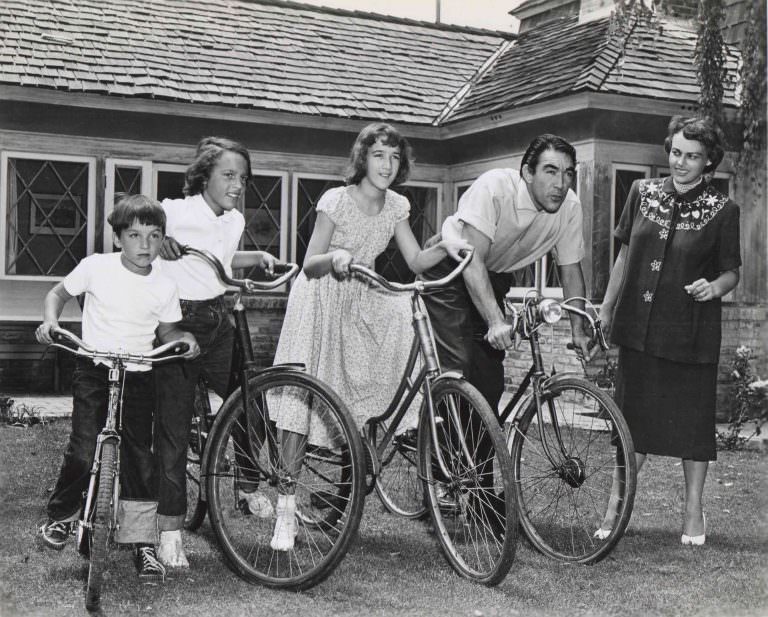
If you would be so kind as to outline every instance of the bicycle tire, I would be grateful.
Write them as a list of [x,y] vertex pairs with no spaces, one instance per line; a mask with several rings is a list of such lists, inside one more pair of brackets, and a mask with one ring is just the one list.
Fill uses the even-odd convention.
[[211,423],[210,418],[210,404],[201,398],[209,396],[205,380],[201,377],[196,385],[194,401],[194,411],[193,415],[186,461],[186,483],[187,505],[183,527],[189,531],[196,531],[203,524],[207,511],[207,503],[201,498],[201,483],[200,468]]
[[[544,434],[550,451],[561,456],[555,466],[546,455],[539,432],[535,397],[518,413],[512,426],[511,449],[520,522],[526,537],[537,550],[557,560],[570,563],[593,564],[605,557],[622,537],[631,516],[636,488],[636,466],[631,436],[622,414],[612,399],[586,379],[564,375],[553,377],[544,384],[541,400],[546,407],[542,409],[545,419]],[[614,474],[623,479],[618,513],[608,537],[602,539],[595,536],[605,517]],[[556,413],[565,456],[560,453],[552,422],[547,420],[550,408]]]
[[[385,509],[392,514],[408,519],[421,519],[427,514],[426,499],[418,473],[417,434],[411,439],[410,431],[401,434],[393,436],[382,452],[380,470],[375,483],[376,492]],[[388,427],[382,421],[370,425],[369,434],[376,450],[379,447]]]
[[116,476],[117,454],[117,443],[113,440],[105,440],[102,444],[99,464],[97,492],[95,497],[93,509],[89,517],[90,522],[89,565],[86,587],[86,609],[93,612],[98,609],[100,605],[103,575],[106,569],[106,562],[112,528],[114,503],[113,499]]
[[[351,415],[336,394],[318,379],[294,369],[270,370],[249,379],[247,386],[249,406],[245,417],[241,388],[234,392],[225,402],[217,417],[208,439],[209,452],[206,482],[210,521],[228,565],[236,574],[248,582],[275,588],[302,590],[315,586],[331,574],[346,553],[356,534],[362,513],[365,490],[365,460],[359,434]],[[271,419],[278,405],[286,402],[295,404],[293,411],[305,410],[314,419],[310,429],[312,435],[321,425],[334,438],[331,442],[308,446],[300,473],[294,478],[297,509],[297,535],[294,547],[288,551],[274,551],[270,546],[276,517],[260,518],[238,508],[234,493],[238,470],[234,468],[235,448],[239,448],[238,457],[252,466],[251,475],[259,474],[258,488],[273,504],[277,502],[277,486],[285,474],[282,470],[279,432]],[[235,429],[248,436],[248,453],[233,436]]]
[[518,534],[514,498],[512,465],[501,428],[489,405],[476,388],[464,380],[451,377],[436,380],[431,387],[436,419],[438,447],[450,475],[446,477],[436,461],[429,414],[423,412],[419,428],[419,462],[436,536],[449,563],[461,576],[489,586],[496,585],[504,579],[514,560]]

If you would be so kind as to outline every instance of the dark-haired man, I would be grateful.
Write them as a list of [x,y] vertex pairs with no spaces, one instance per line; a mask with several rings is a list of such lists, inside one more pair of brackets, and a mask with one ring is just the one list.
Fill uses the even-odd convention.
[[[503,298],[514,280],[512,272],[528,265],[550,252],[555,256],[565,297],[585,296],[585,285],[580,263],[584,255],[581,205],[571,188],[575,176],[576,156],[574,147],[559,136],[544,134],[533,140],[524,154],[520,172],[512,169],[493,169],[481,175],[461,197],[456,213],[446,219],[442,228],[442,237],[462,237],[475,247],[474,257],[452,290],[424,297],[434,328],[442,370],[462,371],[467,380],[478,388],[496,413],[503,391],[503,362],[505,350],[513,344],[513,334],[504,320]],[[583,329],[581,318],[573,316],[571,320],[573,342],[586,359],[590,358],[589,338]],[[444,261],[428,273],[427,278],[439,278],[456,265]]]

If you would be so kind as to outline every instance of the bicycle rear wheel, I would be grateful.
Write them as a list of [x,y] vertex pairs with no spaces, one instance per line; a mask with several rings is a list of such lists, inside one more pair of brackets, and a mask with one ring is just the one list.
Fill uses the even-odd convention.
[[98,483],[97,490],[91,511],[86,514],[85,520],[90,523],[90,529],[88,537],[89,568],[86,587],[86,597],[85,601],[87,610],[92,611],[97,610],[100,605],[102,582],[112,530],[114,501],[114,486],[116,481],[117,463],[117,442],[113,440],[105,440],[102,444],[98,475]]
[[513,562],[517,543],[517,524],[514,498],[512,466],[501,429],[488,404],[479,392],[467,382],[457,378],[440,378],[431,386],[436,421],[437,447],[445,464],[447,476],[440,467],[436,456],[428,412],[422,414],[419,430],[419,462],[436,535],[450,564],[460,575],[489,586],[497,584],[505,577]]
[[208,393],[205,381],[201,378],[196,387],[194,403],[195,407],[192,422],[189,445],[187,450],[186,477],[187,506],[184,524],[184,528],[190,531],[195,531],[203,524],[207,511],[207,503],[202,499],[200,467],[210,428],[210,405],[207,400]]
[[[421,481],[418,476],[417,443],[417,430],[409,430],[399,435],[395,435],[386,445],[381,455],[381,468],[375,484],[376,491],[384,507],[391,513],[405,518],[414,519],[423,517],[427,512],[426,503]],[[387,429],[387,425],[383,421],[370,425],[369,434],[375,448],[379,447]]]
[[[295,370],[276,371],[271,370],[249,379],[247,386],[248,407],[245,413],[241,389],[233,393],[223,405],[209,437],[210,452],[206,478],[210,520],[228,564],[242,579],[275,588],[306,589],[324,580],[335,568],[343,557],[355,535],[361,518],[365,489],[365,461],[359,434],[347,409],[334,393],[316,378]],[[293,413],[304,413],[310,418],[309,438],[299,474],[294,477],[297,513],[297,534],[293,548],[287,551],[273,550],[270,546],[276,517],[261,518],[239,508],[236,492],[236,478],[246,474],[272,505],[276,504],[278,484],[286,477],[280,434],[271,419],[280,405],[290,405]]]
[[[534,398],[518,414],[513,425],[511,452],[514,468],[516,494],[521,524],[528,540],[541,552],[560,561],[587,564],[596,563],[611,551],[623,534],[631,515],[636,487],[636,470],[633,445],[627,426],[620,411],[612,399],[593,384],[581,378],[555,376],[545,384],[541,398],[544,423],[540,425]],[[617,513],[610,534],[605,538],[595,537],[610,506]],[[620,487],[618,504],[608,504],[614,477]],[[550,461],[541,439],[540,430],[551,455],[556,460]],[[560,438],[552,421],[553,414],[557,421]]]

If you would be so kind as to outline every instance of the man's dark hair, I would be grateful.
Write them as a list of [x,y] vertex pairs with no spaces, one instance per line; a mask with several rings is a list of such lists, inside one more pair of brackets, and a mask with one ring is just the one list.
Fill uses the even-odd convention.
[[187,169],[185,175],[185,184],[183,190],[184,195],[190,196],[202,193],[213,169],[225,151],[229,151],[240,154],[246,163],[248,180],[252,175],[249,152],[243,145],[230,139],[215,136],[203,138],[198,144],[194,161]]
[[348,185],[357,184],[365,177],[367,171],[366,162],[369,148],[380,139],[384,145],[400,148],[400,162],[398,172],[392,184],[397,185],[402,184],[409,176],[412,164],[412,155],[411,148],[406,139],[401,135],[397,129],[386,123],[372,123],[363,128],[358,135],[350,153],[350,159],[347,173],[345,180]]
[[540,156],[543,152],[551,149],[565,154],[571,158],[574,168],[576,165],[576,152],[574,147],[564,139],[558,136],[551,134],[542,134],[535,138],[529,145],[522,159],[520,170],[522,174],[523,167],[527,165],[532,173],[536,173],[535,172]]
[[166,222],[166,216],[164,210],[157,201],[144,195],[129,195],[122,193],[117,193],[115,206],[108,217],[108,221],[112,228],[114,233],[119,237],[122,232],[133,224],[136,220],[145,225],[153,225],[161,228],[163,234],[165,234]]
[[668,127],[668,134],[664,142],[665,151],[669,154],[671,150],[671,146],[674,135],[681,132],[686,139],[698,141],[705,147],[710,164],[704,167],[704,173],[712,172],[718,167],[724,156],[724,151],[722,131],[712,119],[707,117],[693,117],[673,116]]

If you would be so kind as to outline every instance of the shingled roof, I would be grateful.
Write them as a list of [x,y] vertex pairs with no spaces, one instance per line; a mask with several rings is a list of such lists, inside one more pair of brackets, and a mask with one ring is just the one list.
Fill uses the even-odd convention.
[[[696,31],[681,22],[669,20],[659,22],[660,29],[641,25],[636,26],[622,56],[617,39],[607,37],[609,19],[603,19],[580,24],[575,16],[557,20],[520,35],[516,43],[499,56],[444,119],[445,124],[580,92],[612,93],[691,104],[696,102],[699,91],[694,63]],[[724,104],[736,105],[735,85],[738,55],[735,49],[729,49],[727,56],[728,78],[725,83]]]
[[333,117],[388,120],[429,126],[440,116],[449,101],[470,81],[509,37],[499,33],[290,3],[225,0],[52,0],[41,4],[35,0],[1,0],[0,5],[0,84],[132,98],[148,98]]

